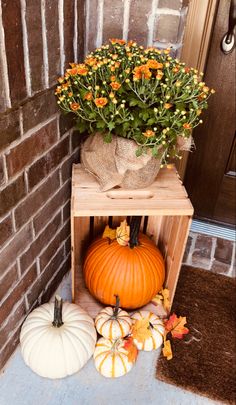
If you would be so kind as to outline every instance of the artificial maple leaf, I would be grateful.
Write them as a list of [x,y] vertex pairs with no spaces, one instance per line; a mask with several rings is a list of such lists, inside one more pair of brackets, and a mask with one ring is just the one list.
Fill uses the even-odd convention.
[[184,335],[189,333],[189,329],[184,326],[186,323],[186,317],[177,317],[177,315],[173,313],[165,323],[165,328],[167,332],[171,332],[172,336],[175,338],[182,339]]
[[134,324],[132,328],[132,337],[138,341],[139,342],[143,342],[147,339],[152,336],[152,333],[150,328],[150,324],[148,318],[144,318],[137,320]]
[[121,222],[120,226],[116,228],[116,238],[118,243],[122,246],[127,246],[129,242],[130,238],[130,226],[128,226],[126,220],[125,220]]
[[170,340],[166,340],[165,338],[164,342],[164,346],[162,350],[163,356],[167,358],[167,360],[171,360],[173,357],[171,345]]
[[128,337],[130,338],[125,339],[124,347],[127,351],[128,353],[128,361],[134,363],[136,361],[138,353],[138,349],[137,348],[133,342],[133,338],[132,337]]
[[109,238],[111,240],[115,240],[116,238],[116,229],[114,229],[110,228],[107,224],[106,226],[103,233],[102,237],[105,238]]
[[162,304],[164,308],[168,313],[170,308],[169,293],[169,289],[165,288],[164,289],[162,288],[160,292],[153,298],[151,302],[155,305],[157,305]]

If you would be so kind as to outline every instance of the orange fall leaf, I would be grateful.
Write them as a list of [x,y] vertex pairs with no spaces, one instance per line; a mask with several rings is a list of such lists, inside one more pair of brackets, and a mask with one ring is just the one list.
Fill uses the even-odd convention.
[[172,314],[166,322],[165,325],[166,333],[171,332],[171,335],[175,338],[182,339],[184,335],[189,333],[189,330],[186,326],[185,328],[186,321],[186,317],[181,317],[183,316],[177,317],[177,315],[176,314]]
[[151,332],[149,320],[147,318],[143,318],[141,319],[136,321],[133,326],[132,329],[132,337],[138,341],[140,342],[144,342],[147,339],[152,336],[152,332]]

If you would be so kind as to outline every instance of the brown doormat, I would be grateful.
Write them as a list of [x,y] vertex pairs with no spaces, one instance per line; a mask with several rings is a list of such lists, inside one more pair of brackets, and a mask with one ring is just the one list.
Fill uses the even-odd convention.
[[[169,361],[162,357],[158,359],[156,377],[160,380],[193,392],[228,404],[236,404],[236,357],[235,353],[236,345],[236,280],[222,275],[217,275],[205,270],[183,266],[181,272],[172,309],[177,315],[186,316],[190,333],[182,340],[172,339],[173,359]],[[191,340],[191,336],[197,338]]]

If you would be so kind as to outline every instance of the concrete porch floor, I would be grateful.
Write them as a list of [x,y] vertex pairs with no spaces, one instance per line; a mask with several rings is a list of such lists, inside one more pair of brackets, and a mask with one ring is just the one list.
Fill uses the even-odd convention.
[[[113,380],[102,377],[96,370],[92,358],[80,372],[70,377],[59,380],[50,380],[42,378],[32,372],[24,363],[20,353],[20,347],[14,353],[0,377],[0,405],[94,405],[135,405],[142,405],[146,404],[153,405],[211,405],[219,403],[172,386],[159,381],[155,377],[155,371],[157,359],[160,352],[140,352],[136,363],[132,370],[126,376]],[[70,276],[67,274],[57,292],[65,300],[70,300],[71,289],[70,284]]]
[[[80,372],[70,377],[59,380],[50,380],[42,378],[32,372],[24,363],[18,346],[18,348],[6,365],[5,371],[0,374],[0,405],[110,405],[142,405],[146,404],[153,405],[211,405],[220,403],[164,383],[155,378],[156,363],[160,352],[140,352],[136,363],[132,370],[125,376],[120,378],[111,380],[101,376],[96,370],[92,358]],[[184,256],[183,263],[193,266],[200,267],[216,273],[222,273],[231,277],[235,277],[235,242],[213,236],[190,232]],[[71,275],[67,274],[56,292],[65,300],[71,301]]]

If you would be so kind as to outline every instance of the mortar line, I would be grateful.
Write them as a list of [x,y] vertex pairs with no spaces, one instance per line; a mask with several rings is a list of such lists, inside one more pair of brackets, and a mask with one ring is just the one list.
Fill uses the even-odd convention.
[[44,82],[45,88],[48,88],[49,86],[49,68],[48,55],[47,36],[46,20],[45,5],[45,0],[41,0],[41,15],[42,33],[43,53],[43,60],[44,78]]
[[26,18],[26,0],[20,0],[21,6],[21,18],[22,26],[23,44],[24,64],[25,75],[26,85],[27,94],[30,98],[32,96],[31,77],[31,73],[29,57],[28,36]]
[[11,99],[10,94],[9,79],[8,74],[7,59],[6,55],[5,38],[5,34],[3,25],[2,14],[2,5],[1,0],[0,1],[0,59],[2,62],[2,75],[4,86],[4,90],[6,102],[6,107],[11,108]]

